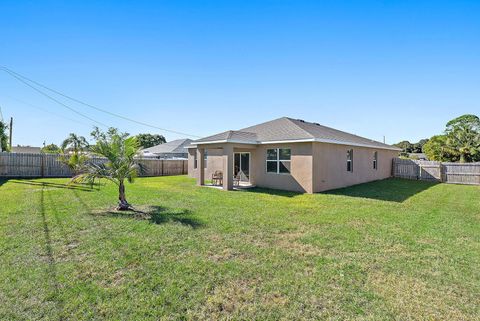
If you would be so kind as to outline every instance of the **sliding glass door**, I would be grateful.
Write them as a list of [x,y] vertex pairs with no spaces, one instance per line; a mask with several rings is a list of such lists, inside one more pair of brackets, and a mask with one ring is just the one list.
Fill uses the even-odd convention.
[[240,179],[240,181],[247,182],[249,182],[250,173],[250,153],[246,152],[241,152],[237,153],[234,153],[234,175]]

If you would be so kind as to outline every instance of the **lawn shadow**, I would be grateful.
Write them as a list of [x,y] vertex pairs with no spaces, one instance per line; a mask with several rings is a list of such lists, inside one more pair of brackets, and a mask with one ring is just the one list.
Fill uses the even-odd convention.
[[352,197],[365,198],[385,201],[396,202],[400,203],[417,194],[422,192],[440,183],[435,182],[394,178],[390,178],[388,179],[361,184],[339,189],[323,192],[321,194],[332,195],[340,195]]
[[46,213],[45,198],[45,187],[42,187],[40,197],[40,212],[44,237],[44,247],[47,265],[47,269],[46,273],[48,278],[53,287],[53,293],[55,300],[55,304],[60,314],[63,309],[63,301],[59,297],[60,291],[60,287],[57,268],[57,264],[54,256],[53,249],[50,227],[47,221]]
[[154,224],[164,224],[172,222],[188,226],[195,229],[204,226],[203,222],[197,218],[193,217],[191,211],[187,209],[175,210],[160,206],[148,206],[146,207],[137,207],[133,210],[129,211],[123,211],[111,210],[93,213],[93,215],[107,216],[112,217],[143,220],[147,220]]
[[48,187],[65,189],[78,190],[90,192],[94,190],[93,186],[81,184],[64,184],[48,182],[44,182],[29,180],[20,180],[14,179],[16,180],[10,180],[11,183],[18,184],[30,185],[35,186],[39,186],[43,188]]
[[242,190],[240,190],[244,192],[255,193],[266,194],[271,195],[290,198],[302,195],[305,193],[289,191],[282,190],[272,189],[257,187],[252,187],[254,188],[250,188]]
[[4,178],[3,178],[1,179],[0,180],[0,187],[4,184],[8,182],[8,179]]
[[[415,195],[439,183],[430,181],[411,180],[395,178],[391,178],[383,180],[375,181],[319,193],[319,194],[334,195],[340,195],[353,197],[374,199],[378,200],[396,202],[402,202]],[[305,193],[271,189],[256,187],[245,190],[245,192],[266,194],[276,196],[291,198],[301,195]]]

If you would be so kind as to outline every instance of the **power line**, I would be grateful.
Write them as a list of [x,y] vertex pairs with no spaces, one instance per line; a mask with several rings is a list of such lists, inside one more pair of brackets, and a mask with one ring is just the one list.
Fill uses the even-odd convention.
[[29,83],[21,78],[12,73],[9,70],[1,68],[13,77],[27,86],[31,88],[42,95],[52,100],[58,104],[81,116],[87,119],[104,127],[110,127],[109,125],[105,124],[94,119],[80,112],[69,106],[49,95],[37,88],[33,86]]
[[30,107],[44,112],[69,121],[81,124],[87,126],[91,126],[91,125],[78,120],[67,117],[57,113],[55,113],[44,108],[34,105],[30,103],[11,96],[9,95],[4,95],[4,96],[9,98],[10,99],[18,102],[22,104]]
[[190,134],[173,130],[163,128],[140,121],[123,116],[98,107],[87,103],[60,92],[42,84],[31,79],[27,77],[13,71],[3,66],[0,66],[0,70],[1,68],[15,78],[19,77],[30,82],[35,84],[54,93],[77,103],[118,118],[125,120],[148,127],[164,131],[196,138],[200,138],[200,136]]

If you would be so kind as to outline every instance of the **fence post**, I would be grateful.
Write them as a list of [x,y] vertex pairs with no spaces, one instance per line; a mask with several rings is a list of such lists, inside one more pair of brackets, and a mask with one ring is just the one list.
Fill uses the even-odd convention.
[[41,177],[44,178],[45,176],[45,154],[43,153],[40,154],[41,160]]
[[5,173],[6,175],[6,169],[4,167],[4,156],[6,155],[2,153],[4,152],[0,152],[0,177],[4,175]]

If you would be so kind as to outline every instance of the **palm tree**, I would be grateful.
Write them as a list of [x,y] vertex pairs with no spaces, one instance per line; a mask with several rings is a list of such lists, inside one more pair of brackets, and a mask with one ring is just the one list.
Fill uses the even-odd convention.
[[447,143],[448,137],[445,135],[435,135],[430,138],[423,146],[422,151],[425,153],[429,160],[435,161],[446,162],[453,162],[458,161],[460,155],[458,151],[450,147]]
[[83,151],[88,148],[89,145],[85,137],[76,135],[75,133],[70,133],[68,137],[62,142],[61,148],[64,152],[68,149],[72,150],[75,155],[79,152]]
[[115,131],[108,135],[98,136],[96,145],[92,146],[91,151],[95,154],[105,157],[108,160],[104,163],[99,164],[91,163],[86,163],[82,170],[84,172],[72,178],[72,182],[84,182],[92,184],[95,179],[106,179],[114,183],[118,186],[119,202],[117,210],[127,210],[131,209],[131,205],[127,202],[125,190],[125,181],[132,183],[137,176],[144,171],[144,167],[134,159],[140,149],[140,145],[135,137],[127,137]]
[[455,131],[448,134],[447,145],[456,150],[460,156],[460,163],[470,162],[474,160],[479,149],[480,145],[480,134],[472,135],[468,132],[459,131]]
[[[88,159],[87,155],[81,153],[87,149],[88,149],[89,145],[85,137],[76,135],[75,133],[70,133],[68,137],[62,142],[61,149],[64,155],[59,159],[70,168],[74,176],[79,172],[85,163]],[[70,150],[71,155],[67,155],[67,150]]]
[[446,126],[447,146],[455,150],[460,156],[460,162],[462,163],[472,161],[477,158],[477,154],[480,153],[480,118],[475,115],[466,114],[456,118],[448,122]]

